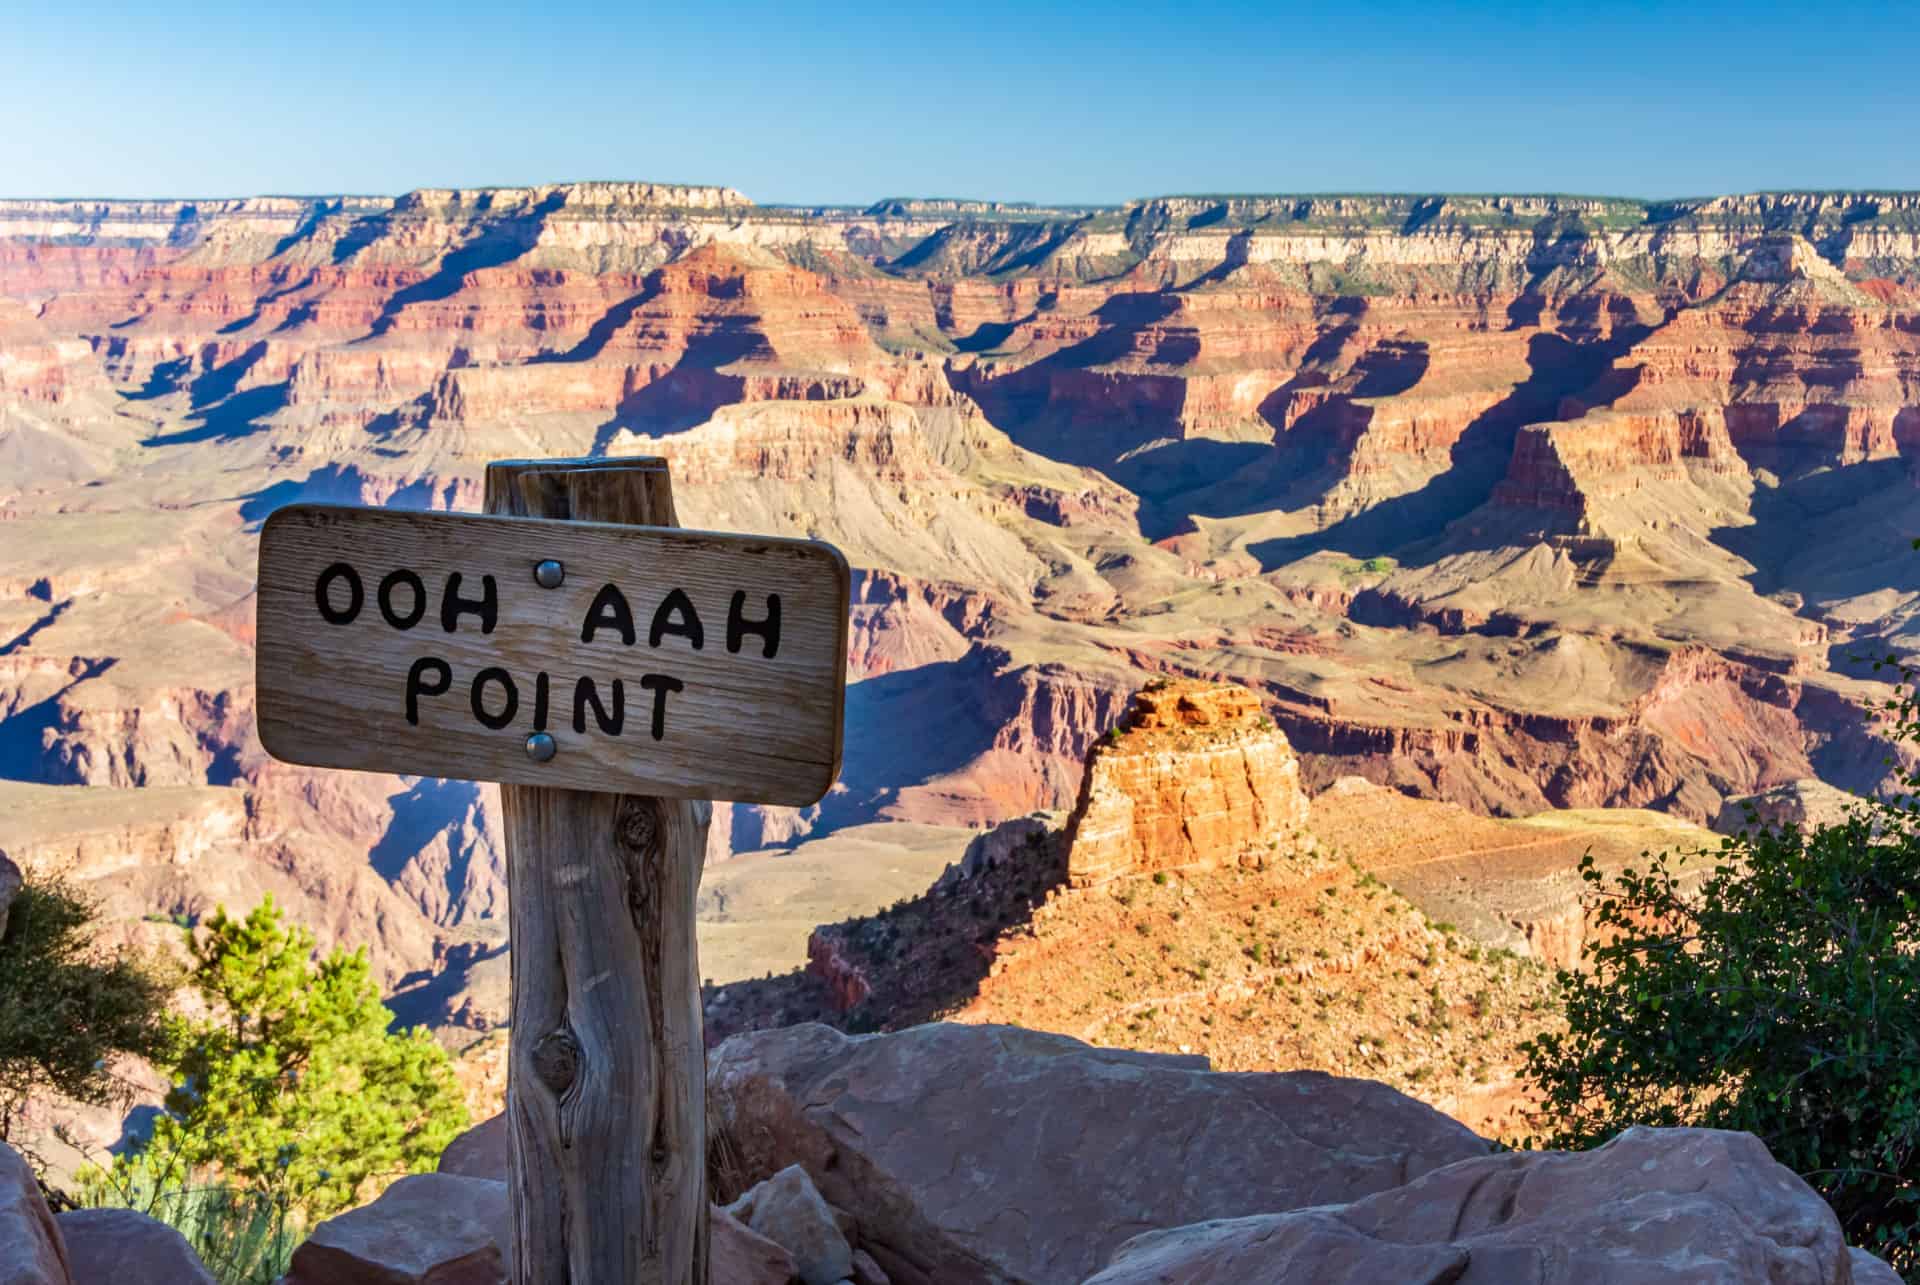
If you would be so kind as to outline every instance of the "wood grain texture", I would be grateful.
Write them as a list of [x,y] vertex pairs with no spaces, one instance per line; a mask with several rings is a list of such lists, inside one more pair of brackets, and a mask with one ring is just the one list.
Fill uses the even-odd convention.
[[[511,1129],[515,1285],[709,1285],[704,1052],[694,911],[711,807],[704,802],[506,784],[502,788],[510,891],[512,1002],[507,1110]],[[644,461],[596,462],[572,476],[562,462],[518,462],[489,466],[486,501],[489,511],[606,521],[662,522],[673,517],[665,464]]]
[[[672,515],[671,499],[625,480],[600,497],[605,479],[660,476],[643,468],[610,468],[496,465],[488,476],[512,479],[514,516],[459,515],[307,505],[284,507],[267,520],[261,538],[257,662],[259,725],[263,743],[279,759],[316,766],[804,806],[824,796],[839,771],[850,582],[844,558],[819,542],[660,529],[663,521],[639,525],[637,514]],[[528,757],[525,739],[536,730],[552,735],[558,751],[544,763]],[[564,583],[545,589],[534,580],[533,567],[548,557],[565,565]],[[779,627],[773,656],[760,625],[778,597]],[[531,516],[555,511],[601,515],[558,522]],[[491,620],[459,603],[493,602]]]

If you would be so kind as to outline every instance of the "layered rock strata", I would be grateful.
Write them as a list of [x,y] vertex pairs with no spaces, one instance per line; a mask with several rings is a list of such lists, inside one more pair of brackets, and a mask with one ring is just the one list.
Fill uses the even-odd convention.
[[1240,862],[1258,864],[1284,845],[1290,851],[1304,841],[1309,801],[1299,785],[1299,767],[1284,736],[1261,711],[1258,696],[1242,687],[1179,681],[1142,688],[1119,725],[1093,748],[1067,832],[1067,873],[1070,884],[1082,888],[1125,875]]
[[1258,695],[1316,788],[1348,774],[1500,816],[1558,807],[1651,807],[1706,821],[1725,801],[1810,776],[1859,792],[1886,782],[1888,743],[1864,716],[1887,689],[1851,657],[1918,646],[1912,461],[1920,447],[1920,217],[1910,194],[1783,194],[1665,203],[1537,197],[1167,198],[1102,209],[887,200],[866,208],[768,209],[729,189],[598,183],[348,197],[170,202],[0,201],[0,533],[31,555],[0,572],[0,780],[80,788],[218,787],[241,795],[246,820],[218,860],[132,861],[150,836],[108,853],[92,820],[75,839],[122,919],[193,913],[274,893],[333,937],[369,944],[377,971],[396,989],[462,955],[448,934],[501,912],[504,893],[493,795],[473,786],[299,773],[268,762],[252,730],[251,576],[259,521],[290,500],[471,508],[488,458],[635,452],[668,454],[688,525],[832,539],[858,568],[843,788],[805,813],[733,808],[726,848],[747,852],[880,819],[978,827],[1076,801],[1086,754],[1147,674],[1239,683]]

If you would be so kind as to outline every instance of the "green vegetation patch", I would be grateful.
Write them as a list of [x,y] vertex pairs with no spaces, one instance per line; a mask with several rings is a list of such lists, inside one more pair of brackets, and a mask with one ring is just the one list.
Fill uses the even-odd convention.
[[[1590,971],[1560,974],[1569,1029],[1542,1034],[1524,1046],[1528,1073],[1544,1095],[1551,1144],[1584,1149],[1631,1125],[1704,1127],[1752,1132],[1825,1198],[1839,1217],[1849,1240],[1887,1259],[1910,1280],[1920,1280],[1920,771],[1908,771],[1898,792],[1859,804],[1843,822],[1816,828],[1750,826],[1725,842],[1713,872],[1697,886],[1663,853],[1609,881],[1587,857],[1582,866],[1596,923]],[[1920,746],[1920,704],[1913,671],[1902,668],[1903,686],[1884,714],[1895,739]]]

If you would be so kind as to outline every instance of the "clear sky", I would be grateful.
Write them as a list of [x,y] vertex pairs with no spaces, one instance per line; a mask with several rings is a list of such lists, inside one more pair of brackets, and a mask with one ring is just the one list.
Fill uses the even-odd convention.
[[1920,2],[1698,3],[1229,3],[869,2],[542,4],[316,0],[304,5],[0,0],[0,196],[184,196],[405,191],[409,188],[619,178],[728,184],[765,203],[851,203],[904,194],[1101,203],[1174,192],[1543,191],[1668,196],[1783,188],[1920,188]]

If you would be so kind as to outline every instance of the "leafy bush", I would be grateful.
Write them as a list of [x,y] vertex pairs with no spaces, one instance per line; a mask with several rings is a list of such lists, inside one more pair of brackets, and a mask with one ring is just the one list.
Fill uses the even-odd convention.
[[150,1058],[162,1056],[168,1047],[167,1002],[172,983],[163,966],[127,952],[105,952],[94,944],[94,906],[60,883],[29,883],[20,889],[11,905],[5,937],[0,939],[0,1140],[19,1144],[14,1135],[21,1111],[30,1096],[56,1094],[97,1106],[126,1101],[129,1093],[111,1070],[111,1058],[118,1053]]
[[276,1207],[319,1219],[357,1203],[386,1180],[429,1169],[468,1119],[446,1052],[422,1030],[390,1034],[391,1012],[381,1003],[363,952],[334,951],[316,965],[311,934],[285,925],[270,898],[242,920],[218,910],[193,943],[193,982],[213,1015],[208,1021],[178,1021],[170,1065],[176,1084],[145,1143],[114,1162],[113,1182],[123,1188],[169,1192],[201,1188],[209,1175]]
[[[1654,857],[1645,872],[1628,870],[1611,886],[1584,861],[1599,938],[1589,973],[1561,975],[1569,1028],[1525,1045],[1529,1073],[1544,1092],[1555,1144],[1584,1148],[1630,1124],[1702,1126],[1750,1131],[1830,1201],[1852,1241],[1880,1254],[1913,1279],[1920,1279],[1920,904],[1920,774],[1908,774],[1896,793],[1859,804],[1841,823],[1813,829],[1750,826],[1724,843],[1716,863],[1698,884],[1671,856]],[[1886,712],[1897,740],[1920,744],[1920,705],[1909,672]]]

